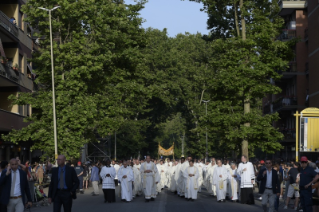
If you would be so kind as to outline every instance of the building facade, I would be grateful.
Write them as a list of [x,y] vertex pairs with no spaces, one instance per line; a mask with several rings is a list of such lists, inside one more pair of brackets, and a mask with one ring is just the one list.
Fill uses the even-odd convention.
[[[0,134],[6,134],[13,129],[21,129],[29,124],[22,121],[24,118],[31,115],[32,111],[30,105],[24,105],[20,106],[16,105],[12,105],[12,101],[7,98],[11,95],[17,96],[22,92],[33,92],[34,88],[34,81],[35,76],[32,72],[32,65],[29,61],[32,57],[33,41],[31,37],[32,31],[31,27],[26,23],[24,22],[25,14],[22,13],[21,6],[26,3],[26,0],[0,0],[0,52],[1,56],[0,71]],[[21,142],[17,145],[3,141],[0,136],[0,160],[8,160],[14,157],[19,156],[22,161],[29,160],[31,156],[30,148],[31,142]]]
[[284,139],[280,142],[284,148],[276,155],[288,160],[295,160],[296,123],[294,115],[296,111],[301,111],[308,107],[319,107],[319,84],[316,79],[319,79],[319,6],[319,0],[311,0],[307,1],[303,0],[285,1],[280,0],[278,3],[280,7],[280,15],[285,19],[285,26],[281,34],[277,39],[284,41],[288,41],[297,37],[298,41],[291,50],[294,54],[294,58],[289,62],[287,70],[276,70],[282,75],[282,79],[270,82],[278,86],[282,89],[281,93],[274,95],[268,95],[263,100],[263,112],[266,114],[278,112],[280,120],[274,123],[274,127],[278,128],[284,135]]

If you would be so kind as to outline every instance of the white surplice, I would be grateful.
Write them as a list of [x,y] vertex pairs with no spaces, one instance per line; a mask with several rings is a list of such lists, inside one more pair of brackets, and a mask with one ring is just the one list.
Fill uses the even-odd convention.
[[217,201],[221,200],[225,200],[226,196],[227,183],[228,173],[226,168],[222,166],[220,167],[217,166],[214,170],[213,177],[213,183],[216,187],[216,189]]
[[[230,188],[230,191],[229,196],[231,200],[238,200],[238,184],[237,175],[237,171],[236,167],[233,171],[233,169],[229,169],[228,172],[229,173],[228,178],[228,184]],[[237,177],[234,177],[235,176]]]
[[[124,199],[127,201],[131,201],[132,199],[132,181],[134,181],[134,177],[132,168],[128,166],[126,168],[123,166],[119,169],[118,174],[118,179],[120,180],[121,184],[121,197],[122,201]],[[126,175],[128,177],[124,178],[122,178]]]
[[[115,167],[107,167],[105,166],[101,169],[100,176],[102,180],[102,189],[115,189],[115,184],[114,180],[116,176],[116,172],[114,168]],[[108,177],[105,175],[109,174],[110,176]]]
[[[160,182],[160,176],[157,169],[156,165],[152,162],[143,162],[145,163],[141,164],[140,173],[141,171],[142,182],[145,198],[146,199],[156,198],[156,194],[157,194],[156,190],[157,184],[155,184]],[[147,170],[148,170],[152,171],[149,173],[145,173],[143,172]]]
[[[186,185],[185,194],[185,198],[192,199],[197,199],[198,185],[198,181],[199,173],[197,167],[193,166],[194,167],[191,167],[190,166],[185,169],[183,174],[185,179],[186,179]],[[189,174],[195,175],[191,177],[190,177]]]
[[[240,182],[241,180],[240,187],[243,188],[253,188],[253,184],[254,185],[251,181],[255,179],[255,174],[253,166],[251,162],[246,162],[248,163],[240,163],[238,167],[237,172],[240,176]],[[246,168],[246,171],[243,170]]]
[[133,197],[138,196],[136,195],[141,195],[143,190],[141,178],[140,168],[141,166],[139,163],[138,165],[134,165],[133,167],[134,181],[133,193]]

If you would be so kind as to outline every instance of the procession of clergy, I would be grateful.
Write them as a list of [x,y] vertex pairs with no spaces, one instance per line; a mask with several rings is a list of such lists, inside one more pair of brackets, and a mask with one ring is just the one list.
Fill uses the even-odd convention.
[[[194,162],[191,157],[186,158],[182,157],[179,161],[170,162],[167,158],[165,162],[162,160],[151,160],[150,156],[146,156],[145,161],[141,160],[125,161],[120,165],[112,161],[112,165],[102,170],[101,177],[108,176],[108,180],[117,180],[120,185],[120,196],[122,201],[128,202],[132,201],[134,197],[144,195],[146,202],[154,201],[157,195],[166,187],[169,191],[173,192],[189,201],[193,201],[197,199],[197,195],[201,190],[204,185],[211,196],[216,196],[218,202],[225,202],[226,198],[234,202],[240,202],[244,204],[254,204],[253,189],[255,177],[254,171],[252,163],[248,162],[245,156],[242,156],[241,161],[238,165],[232,162],[229,165],[228,161],[223,164],[220,159],[211,158],[210,163],[205,164],[200,161]],[[103,181],[103,189],[107,189],[108,183]]]

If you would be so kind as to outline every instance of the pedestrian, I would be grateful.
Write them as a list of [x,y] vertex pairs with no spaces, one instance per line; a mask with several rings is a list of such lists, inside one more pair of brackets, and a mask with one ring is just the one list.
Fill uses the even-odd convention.
[[87,165],[85,164],[83,164],[83,188],[86,189],[88,188],[89,172],[89,169]]
[[294,210],[297,210],[298,208],[300,194],[299,196],[299,182],[300,178],[299,169],[299,164],[298,162],[294,162],[293,165],[293,167],[289,169],[287,180],[288,178],[289,183],[286,202],[284,209],[288,209],[288,206],[291,198],[294,196],[295,198]]
[[124,160],[123,162],[123,166],[119,169],[118,176],[119,179],[121,183],[121,200],[125,202],[130,202],[132,199],[132,181],[134,180],[133,171],[128,165],[127,161]]
[[257,179],[259,182],[260,180],[260,186],[259,193],[262,194],[262,205],[264,212],[267,212],[267,205],[269,202],[269,212],[273,212],[274,211],[275,199],[277,195],[279,198],[280,192],[280,183],[278,179],[278,176],[277,171],[272,168],[272,164],[271,160],[267,159],[265,162],[265,167],[267,168],[262,168],[259,172]]
[[72,208],[72,199],[76,199],[76,189],[78,188],[79,182],[75,171],[72,167],[65,165],[66,159],[64,155],[59,155],[57,159],[58,168],[52,168],[52,174],[51,181],[49,186],[48,199],[49,203],[53,202],[53,212],[61,212],[61,208],[63,205],[64,212],[71,212]]
[[99,162],[98,162],[94,164],[93,163],[93,168],[92,168],[90,180],[92,183],[93,189],[92,196],[98,196],[99,194],[99,189],[98,184],[100,179],[99,176],[99,170],[98,165],[99,167]]
[[244,204],[254,204],[254,200],[253,189],[255,181],[255,174],[254,169],[252,163],[247,161],[247,156],[242,155],[241,160],[243,162],[241,162],[238,167],[237,172],[240,176],[241,183],[240,184],[240,190],[241,194],[240,195],[241,203]]
[[315,172],[313,168],[308,165],[308,160],[306,156],[302,156],[300,162],[301,160],[300,180],[300,185],[299,183],[300,191],[300,198],[301,206],[303,210],[303,212],[312,212],[312,188],[312,184],[315,182],[319,179],[319,175]]
[[142,163],[141,166],[141,174],[143,181],[143,188],[145,197],[145,201],[148,202],[151,200],[154,201],[156,197],[156,185],[160,180],[160,176],[157,169],[156,164],[154,164],[151,160],[150,156],[146,156],[146,162]]
[[[7,169],[8,163],[7,161],[1,161],[0,170],[0,178],[2,174],[3,169],[4,170]],[[5,205],[0,202],[0,212],[7,212],[7,205]],[[0,198],[1,196],[3,187],[5,186],[1,185],[0,188]]]
[[111,162],[108,159],[105,163],[105,165],[102,169],[100,175],[100,176],[102,179],[102,188],[104,195],[104,203],[108,202],[109,203],[115,202],[116,201],[115,192],[115,181],[114,181],[116,174],[115,168],[110,165]]
[[228,173],[226,167],[224,167],[221,160],[219,158],[217,161],[217,166],[214,170],[213,177],[212,182],[213,180],[213,183],[216,187],[217,201],[220,202],[225,202],[226,197],[227,181],[228,177]]
[[[283,182],[282,176],[282,172],[280,171],[280,167],[277,163],[274,167],[274,171],[275,170],[277,171],[278,179],[280,184],[280,188],[282,185],[282,180]],[[280,196],[278,196],[276,195],[275,201],[275,205],[274,207],[275,211],[278,211],[279,207],[279,202]],[[282,192],[282,187],[281,190]]]
[[188,202],[189,200],[193,201],[197,199],[198,185],[199,172],[197,167],[194,166],[193,160],[190,160],[189,162],[189,166],[186,170],[185,168],[184,174],[183,172],[185,178],[187,179],[186,183],[185,198],[186,198]]
[[24,212],[25,201],[27,196],[28,203],[27,203],[30,208],[32,205],[32,200],[26,173],[22,170],[18,168],[18,162],[16,158],[11,159],[7,169],[2,171],[0,179],[0,186],[2,186],[1,196],[0,201],[1,205],[7,205],[7,212]]
[[78,165],[74,168],[75,170],[80,183],[79,186],[79,188],[78,188],[81,194],[84,194],[83,187],[83,167],[80,165],[82,165],[80,161],[76,164]]
[[233,162],[230,163],[231,167],[228,171],[228,177],[229,185],[231,190],[230,191],[230,199],[233,203],[234,202],[238,201],[238,185],[237,168],[235,162],[231,161]]

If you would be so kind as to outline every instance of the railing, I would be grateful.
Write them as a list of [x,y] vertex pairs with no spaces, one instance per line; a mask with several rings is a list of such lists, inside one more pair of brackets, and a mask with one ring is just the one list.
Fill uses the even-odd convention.
[[10,17],[7,17],[1,10],[0,12],[0,25],[3,27],[12,34],[16,37],[18,38],[18,27],[11,22],[9,18]]
[[277,110],[283,108],[285,106],[297,105],[297,99],[295,98],[283,98],[281,99],[280,99],[277,101],[273,103],[273,110]]
[[295,129],[281,129],[283,130],[278,130],[284,135],[284,139],[282,140],[294,140],[296,137],[296,133]]
[[[3,64],[0,64],[0,66],[3,66],[0,69],[0,75],[7,78],[8,79],[13,81],[17,83],[19,82],[19,81],[18,77],[17,77],[9,73],[14,71],[13,70],[12,67],[6,64],[7,65]],[[12,69],[12,71],[10,70],[8,69]],[[4,71],[5,70],[7,71]]]
[[265,106],[264,105],[263,113],[265,114],[269,114],[271,111],[271,105],[270,104]]
[[306,28],[304,32],[304,39],[307,40],[308,40],[308,28]]
[[286,40],[296,38],[296,30],[292,29],[283,29],[282,32],[277,39],[280,40]]

